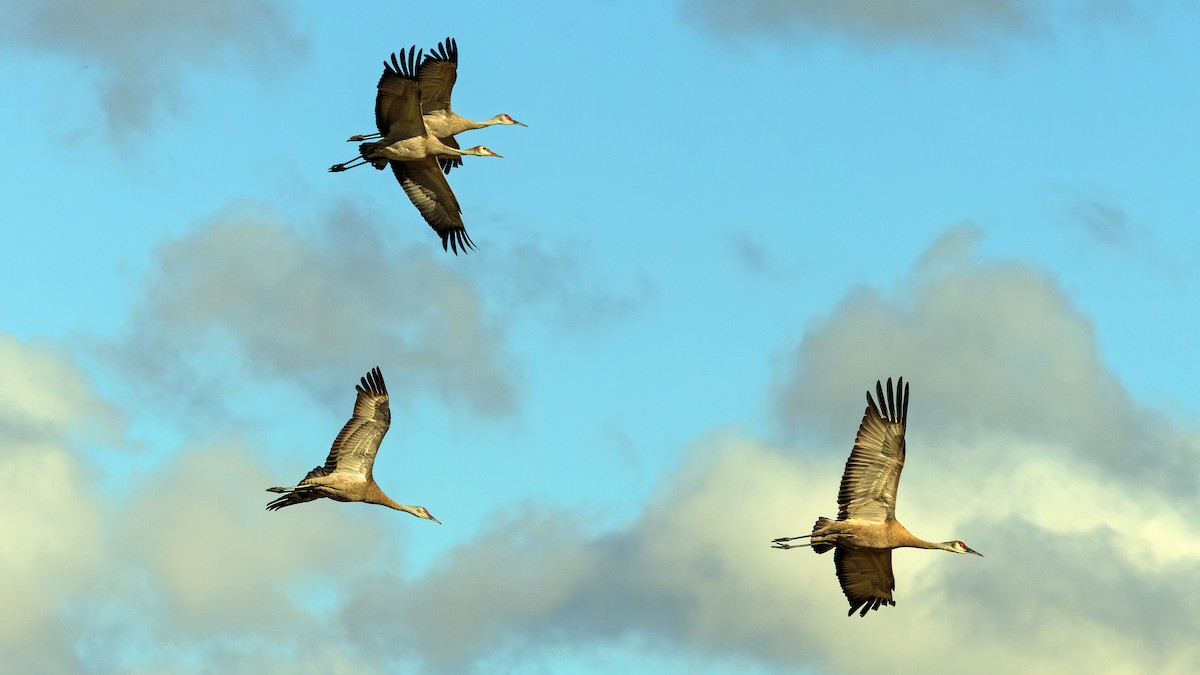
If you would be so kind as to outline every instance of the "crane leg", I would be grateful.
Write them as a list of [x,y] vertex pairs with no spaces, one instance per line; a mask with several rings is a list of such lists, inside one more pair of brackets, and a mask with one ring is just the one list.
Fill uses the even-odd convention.
[[367,160],[361,157],[342,163],[333,165],[329,169],[330,172],[340,172],[367,163]]
[[364,141],[370,139],[381,138],[383,134],[379,133],[373,133],[371,134],[365,134],[355,135],[346,140],[349,142],[359,142]]
[[299,485],[291,487],[276,487],[266,488],[267,491],[275,493],[285,493],[310,490],[316,486],[309,484],[304,485]]
[[796,541],[794,540],[812,538],[811,534],[807,535],[802,535],[794,537],[783,537],[772,540],[772,547],[785,550],[787,549],[812,546],[812,541],[796,544],[790,544],[786,542]]
[[784,550],[802,547],[809,547],[813,545],[812,542],[807,542],[796,544],[790,544],[777,540],[772,543],[772,547],[775,548]]

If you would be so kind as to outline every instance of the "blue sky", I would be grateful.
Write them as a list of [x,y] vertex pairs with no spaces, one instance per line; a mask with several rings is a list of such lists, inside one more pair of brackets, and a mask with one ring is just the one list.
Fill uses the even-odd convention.
[[[435,16],[415,3],[370,2],[334,8],[272,0],[184,4],[0,1],[0,56],[8,92],[3,119],[0,369],[0,514],[8,532],[0,553],[0,661],[38,672],[859,672],[882,665],[899,672],[1182,672],[1200,669],[1200,611],[1178,584],[1200,572],[1195,334],[1200,89],[1199,9],[1187,2],[981,0],[610,3],[602,8],[532,2],[460,4]],[[470,158],[450,177],[478,252],[449,256],[387,171],[326,172],[355,151],[343,139],[372,129],[374,89],[384,57],[413,43],[427,49],[452,34],[461,48],[454,110],[477,120],[504,112],[529,125],[468,132],[505,159]],[[897,513],[918,537],[964,540],[986,558],[897,552],[897,606],[850,621],[828,557],[769,549],[770,538],[806,532],[817,515],[834,515],[836,488],[870,386],[900,374],[912,382],[908,463]],[[267,514],[265,487],[291,484],[322,459],[351,409],[355,382],[377,364],[388,380],[394,417],[374,474],[393,499],[426,506],[444,526],[374,507],[324,501]]]

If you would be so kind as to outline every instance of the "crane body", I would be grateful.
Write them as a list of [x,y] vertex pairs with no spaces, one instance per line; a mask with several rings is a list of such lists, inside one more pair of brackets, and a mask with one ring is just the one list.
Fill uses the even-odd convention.
[[[824,517],[818,518],[810,534],[773,539],[772,547],[782,549],[809,547],[819,554],[834,550],[835,567],[840,585],[850,605],[849,616],[860,610],[860,616],[883,605],[896,605],[892,593],[895,587],[891,564],[891,550],[898,548],[936,549],[955,553],[981,555],[960,541],[934,542],[922,540],[907,530],[895,517],[896,494],[906,452],[904,436],[907,418],[908,388],[901,377],[894,392],[890,377],[885,395],[882,383],[875,384],[878,403],[867,393],[867,407],[843,474],[838,496],[839,514],[836,520]],[[790,543],[804,538],[807,542]]]
[[344,502],[361,502],[380,505],[405,512],[420,518],[439,522],[422,506],[411,506],[399,503],[387,496],[373,479],[372,469],[380,444],[390,425],[390,410],[388,393],[380,369],[376,366],[364,376],[356,387],[357,397],[352,416],[335,439],[324,465],[313,468],[298,485],[290,487],[273,487],[266,490],[283,495],[270,502],[266,508],[271,511],[323,498]]

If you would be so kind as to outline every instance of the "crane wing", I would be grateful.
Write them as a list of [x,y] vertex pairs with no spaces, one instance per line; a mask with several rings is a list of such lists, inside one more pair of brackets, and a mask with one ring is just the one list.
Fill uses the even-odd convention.
[[441,238],[445,250],[449,244],[456,255],[461,247],[464,252],[475,246],[467,234],[461,216],[461,208],[438,163],[432,156],[419,161],[390,162],[393,171],[401,186],[427,222]]
[[839,546],[834,550],[834,559],[837,576],[841,587],[850,605],[849,616],[861,607],[860,616],[865,616],[868,611],[877,610],[882,605],[895,605],[892,594],[895,587],[891,563],[891,549],[881,549],[843,548]]
[[426,56],[417,73],[420,86],[420,97],[422,113],[428,114],[438,110],[450,111],[452,90],[456,81],[458,54],[456,42],[453,38],[448,37]]
[[876,392],[880,405],[867,393],[868,405],[858,431],[853,449],[847,461],[839,490],[839,520],[855,518],[879,523],[894,518],[898,483],[905,459],[905,442],[904,438],[908,400],[908,388],[901,377],[896,388],[897,397],[893,395],[892,379],[888,378],[886,398],[881,384],[877,381]]
[[334,441],[324,466],[310,472],[309,477],[321,470],[327,475],[334,473],[347,474],[365,480],[371,479],[373,464],[381,442],[390,426],[390,414],[389,399],[385,383],[379,368],[375,367],[362,378],[356,387],[357,395],[353,414]]
[[416,62],[422,57],[419,52],[414,54],[415,47],[411,47],[406,57],[403,51],[391,55],[391,63],[384,62],[385,69],[377,85],[376,114],[377,127],[384,138],[395,140],[424,136],[426,132],[421,113],[419,85],[416,74]]

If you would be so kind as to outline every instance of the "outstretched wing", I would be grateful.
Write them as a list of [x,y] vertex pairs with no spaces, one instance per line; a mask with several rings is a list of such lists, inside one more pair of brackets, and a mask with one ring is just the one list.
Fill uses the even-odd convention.
[[888,378],[886,398],[881,384],[877,381],[876,392],[880,405],[867,393],[868,405],[858,431],[853,449],[846,464],[838,495],[839,509],[838,521],[853,518],[876,522],[894,518],[898,483],[905,459],[905,442],[904,438],[908,399],[908,387],[900,377],[896,390],[899,396],[893,396],[892,380]]
[[377,128],[384,137],[396,140],[424,136],[425,128],[421,113],[419,84],[416,73],[416,63],[421,59],[421,52],[415,52],[415,46],[410,48],[406,58],[404,51],[391,55],[391,63],[384,61],[385,69],[377,85],[376,114]]
[[895,605],[892,594],[895,587],[891,564],[891,549],[868,549],[846,548],[838,546],[833,553],[837,576],[841,587],[850,605],[848,617],[861,607],[860,616],[865,616],[868,611],[877,610],[882,605]]
[[356,388],[358,393],[353,415],[335,439],[323,469],[328,474],[336,473],[357,476],[361,480],[369,480],[372,476],[372,469],[380,444],[390,425],[390,414],[389,399],[385,383],[379,368],[375,367],[362,378]]
[[418,78],[420,86],[421,111],[426,114],[439,110],[450,111],[452,90],[456,81],[458,54],[456,41],[448,36],[444,41],[436,46],[425,58],[418,71]]
[[429,157],[419,161],[390,162],[393,171],[402,188],[427,222],[441,238],[445,250],[449,244],[456,255],[461,248],[464,253],[475,246],[467,234],[461,216],[461,209],[453,192],[435,159]]

